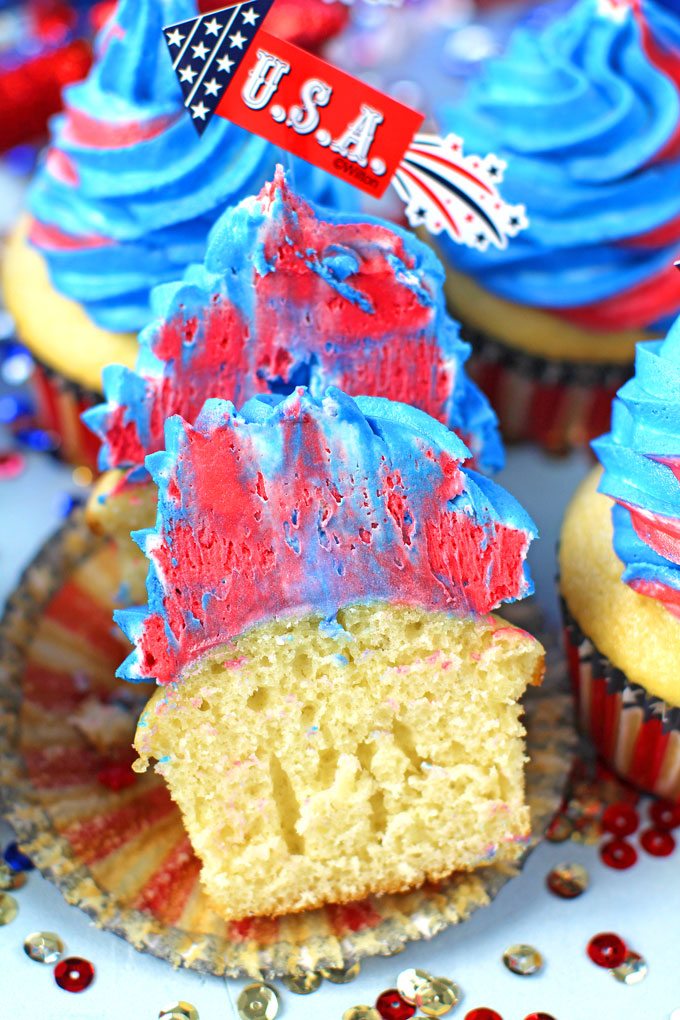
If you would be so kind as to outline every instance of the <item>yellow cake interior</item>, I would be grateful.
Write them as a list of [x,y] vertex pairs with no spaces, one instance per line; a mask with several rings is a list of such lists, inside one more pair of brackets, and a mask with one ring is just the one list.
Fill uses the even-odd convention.
[[647,691],[674,706],[680,706],[680,621],[655,599],[637,593],[621,580],[623,566],[613,549],[612,499],[596,491],[602,471],[599,467],[591,472],[578,489],[567,510],[561,534],[559,563],[561,590],[571,614],[599,651],[604,655],[634,683],[642,685]]
[[156,690],[140,720],[135,740],[140,772],[154,759],[182,813],[187,831],[202,864],[201,879],[214,908],[226,919],[294,912],[332,902],[354,901],[370,893],[396,892],[482,865],[515,860],[523,851],[531,825],[524,799],[524,732],[518,700],[528,684],[543,677],[543,649],[532,637],[492,616],[475,621],[388,604],[348,607],[337,614],[338,626],[324,626],[317,616],[263,623],[199,659],[176,683]]

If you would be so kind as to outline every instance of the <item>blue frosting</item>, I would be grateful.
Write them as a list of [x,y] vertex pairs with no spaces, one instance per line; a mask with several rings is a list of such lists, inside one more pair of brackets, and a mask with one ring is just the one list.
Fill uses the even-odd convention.
[[[211,230],[204,262],[187,268],[183,281],[155,288],[151,298],[154,320],[141,334],[136,371],[109,365],[103,375],[106,403],[86,413],[85,421],[103,439],[100,468],[130,466],[136,462],[117,444],[120,437],[119,409],[124,409],[124,424],[134,429],[145,453],[162,446],[162,420],[174,410],[192,420],[207,396],[226,396],[239,404],[266,387],[273,392],[286,393],[304,383],[318,399],[331,384],[353,392],[376,392],[376,366],[384,365],[381,392],[422,406],[465,437],[480,467],[493,472],[503,465],[503,451],[495,416],[486,398],[463,370],[470,348],[459,338],[459,327],[446,312],[443,296],[443,268],[431,249],[407,231],[370,217],[358,217],[300,203],[280,173],[258,198],[253,197],[226,211]],[[228,363],[207,322],[215,305],[236,309],[242,325],[234,328],[230,350],[241,360],[238,372]],[[199,323],[182,344],[180,358],[162,358],[157,355],[168,323]],[[175,392],[177,400],[159,416],[157,395],[163,386]],[[438,366],[423,368],[418,355],[421,342],[433,352]],[[286,352],[285,374],[278,376],[276,350]],[[316,283],[294,263],[299,260],[320,279]],[[206,357],[208,347],[217,353]]]
[[[605,301],[659,276],[680,253],[680,227],[666,241],[634,245],[635,239],[680,218],[680,152],[657,159],[677,131],[680,118],[679,84],[653,62],[642,39],[645,22],[655,45],[666,55],[680,55],[680,19],[676,1],[642,0],[640,13],[632,5],[618,14],[605,14],[603,0],[578,0],[571,11],[535,31],[517,30],[504,56],[488,61],[460,103],[440,110],[440,126],[465,138],[466,152],[494,152],[507,161],[503,191],[508,203],[525,202],[530,225],[506,248],[480,252],[455,244],[442,235],[441,242],[450,261],[496,295],[528,305],[568,310]],[[638,310],[639,326],[665,332],[675,316],[649,308]]]
[[[638,344],[635,376],[620,389],[613,405],[611,432],[592,445],[605,468],[599,489],[617,501],[613,509],[615,551],[624,564],[623,580],[645,594],[654,594],[663,601],[666,589],[680,593],[680,318],[664,340]],[[662,529],[661,538],[651,543],[642,539],[634,527],[629,506],[641,511],[644,520],[653,526],[661,519]],[[675,539],[663,536],[670,530],[676,533]]]
[[[354,208],[358,192],[304,161],[288,155],[258,137],[216,117],[200,139],[182,105],[182,97],[161,27],[196,16],[195,0],[120,0],[115,16],[99,36],[97,60],[87,80],[65,90],[66,114],[54,118],[51,145],[77,175],[77,184],[55,171],[54,153],[39,172],[29,195],[29,209],[42,228],[55,228],[70,241],[58,246],[38,240],[56,290],[83,305],[96,324],[114,331],[137,331],[149,321],[149,290],[162,282],[176,280],[187,265],[202,258],[208,231],[225,207],[258,190],[280,161],[288,164],[299,192],[328,204]],[[164,127],[145,140],[124,144],[103,144],[94,124],[87,141],[75,141],[69,125],[73,116],[112,125],[146,129],[158,122]],[[91,237],[107,239],[110,243],[93,246],[84,242]]]
[[208,648],[229,639],[260,620],[315,612],[331,623],[340,607],[360,602],[386,601],[466,615],[487,612],[500,603],[528,595],[533,589],[524,556],[536,527],[517,501],[491,480],[457,466],[470,455],[462,441],[443,425],[413,407],[381,398],[351,398],[333,387],[318,400],[301,387],[288,397],[271,394],[251,398],[238,414],[230,401],[208,400],[193,427],[177,416],[166,421],[165,449],[147,457],[147,466],[159,488],[157,526],[134,534],[150,561],[147,607],[119,611],[115,618],[136,647],[118,672],[131,680],[153,675],[162,683],[176,679],[178,670]]

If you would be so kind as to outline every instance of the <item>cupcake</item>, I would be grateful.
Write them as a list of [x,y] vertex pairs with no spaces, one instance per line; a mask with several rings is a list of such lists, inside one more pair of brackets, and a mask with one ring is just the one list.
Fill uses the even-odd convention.
[[147,606],[118,612],[117,621],[136,646],[118,673],[131,681],[153,678],[160,684],[140,718],[135,742],[140,772],[154,760],[177,804],[202,867],[201,880],[215,910],[226,919],[279,915],[375,894],[407,890],[459,871],[518,859],[527,843],[530,821],[524,798],[524,734],[518,700],[528,684],[541,681],[544,654],[537,641],[488,612],[531,591],[524,560],[535,528],[517,503],[490,480],[460,466],[470,453],[458,437],[424,412],[384,398],[352,398],[333,388],[318,398],[302,387],[286,397],[270,394],[253,397],[238,414],[230,401],[209,400],[192,426],[177,415],[166,422],[165,449],[146,458],[159,490],[157,525],[135,536],[150,561]]
[[[226,208],[253,192],[273,171],[283,154],[269,143],[217,117],[201,139],[187,116],[161,27],[196,15],[194,0],[122,0],[98,38],[96,63],[86,81],[65,90],[65,113],[55,119],[46,157],[28,196],[28,213],[10,241],[4,264],[5,299],[20,336],[37,359],[37,391],[43,425],[60,435],[64,455],[79,462],[91,462],[97,448],[78,420],[83,409],[101,399],[101,371],[107,363],[135,364],[137,332],[150,320],[149,292],[154,286],[178,279],[188,264],[202,258],[209,229]],[[302,160],[290,158],[300,192],[329,204],[353,204],[353,190]]]
[[163,448],[165,419],[176,412],[193,423],[207,397],[226,397],[240,404],[259,392],[287,394],[302,383],[318,398],[330,384],[356,395],[383,396],[413,404],[458,432],[473,450],[476,465],[491,472],[502,465],[502,451],[494,415],[485,399],[466,376],[463,364],[469,352],[443,305],[443,270],[431,250],[409,233],[381,221],[314,208],[292,191],[280,167],[273,180],[256,196],[225,212],[211,232],[204,263],[190,267],[181,282],[157,288],[153,295],[155,321],[142,332],[136,370],[110,365],[103,374],[107,402],[87,413],[85,419],[103,441],[99,467],[119,472],[104,476],[89,502],[89,519],[95,530],[111,535],[118,542],[126,599],[144,598],[145,561],[129,540],[130,527],[152,526],[155,516],[155,490],[143,471],[145,455]]
[[441,111],[441,125],[463,136],[467,151],[493,151],[505,162],[504,197],[510,202],[525,202],[530,225],[509,246],[480,252],[437,239],[448,265],[447,296],[475,349],[470,369],[497,409],[505,437],[511,440],[535,440],[554,452],[585,444],[608,428],[611,401],[618,387],[632,374],[636,342],[664,336],[680,309],[680,280],[671,266],[680,253],[680,15],[676,0],[578,0],[571,10],[535,31],[517,29],[504,56],[488,61],[459,104]]
[[561,587],[565,610],[566,638],[581,724],[606,762],[626,779],[648,792],[680,801],[680,319],[665,339],[637,346],[635,377],[623,386],[614,402],[611,432],[593,444],[604,470],[596,469],[581,486],[567,512],[562,533],[560,556]]

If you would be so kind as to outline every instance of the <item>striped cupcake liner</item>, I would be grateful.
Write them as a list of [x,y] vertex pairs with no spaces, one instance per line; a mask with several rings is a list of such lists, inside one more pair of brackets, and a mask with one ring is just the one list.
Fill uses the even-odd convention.
[[36,405],[36,425],[54,435],[59,444],[57,451],[60,458],[77,466],[85,466],[96,472],[100,440],[82,423],[81,416],[84,411],[102,401],[102,395],[86,389],[66,378],[36,359],[31,379]]
[[466,366],[469,374],[486,394],[498,416],[504,438],[508,442],[536,442],[551,453],[562,454],[574,448],[587,447],[591,440],[609,430],[612,401],[618,390],[633,373],[633,364],[582,364],[565,361],[549,360],[514,349],[469,326],[462,326],[461,334],[472,346],[473,352]]
[[669,705],[661,699],[651,695],[641,686],[633,683],[600,652],[580,628],[563,601],[562,605],[566,651],[575,700],[578,726],[591,740],[600,756],[609,767],[621,777],[643,791],[673,801],[680,801],[680,709]]
[[[138,713],[152,689],[115,680],[114,670],[128,650],[110,621],[117,581],[116,559],[112,548],[93,537],[77,510],[32,563],[10,601],[0,631],[0,803],[21,844],[43,874],[60,888],[66,900],[87,912],[99,927],[116,932],[140,950],[182,966],[220,975],[272,977],[297,971],[346,966],[367,956],[396,954],[410,941],[431,937],[488,904],[521,866],[493,865],[403,894],[386,896],[280,918],[255,918],[228,925],[213,913],[198,881],[199,867],[183,828],[181,818],[161,779],[152,772],[139,776],[129,771],[131,742]],[[543,688],[530,690],[525,701],[528,752],[527,791],[534,834],[526,851],[538,843],[561,803],[576,743],[564,663],[556,657]],[[99,722],[104,735],[115,734],[102,746],[79,722],[84,712]],[[521,604],[516,626],[536,626],[535,611]]]

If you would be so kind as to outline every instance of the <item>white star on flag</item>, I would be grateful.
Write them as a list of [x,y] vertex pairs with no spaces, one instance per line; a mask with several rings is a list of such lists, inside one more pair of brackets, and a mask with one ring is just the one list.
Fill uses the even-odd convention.
[[228,87],[275,0],[247,0],[191,19],[166,26],[163,30],[187,110],[191,111],[192,121],[201,135],[218,107],[222,96]]

